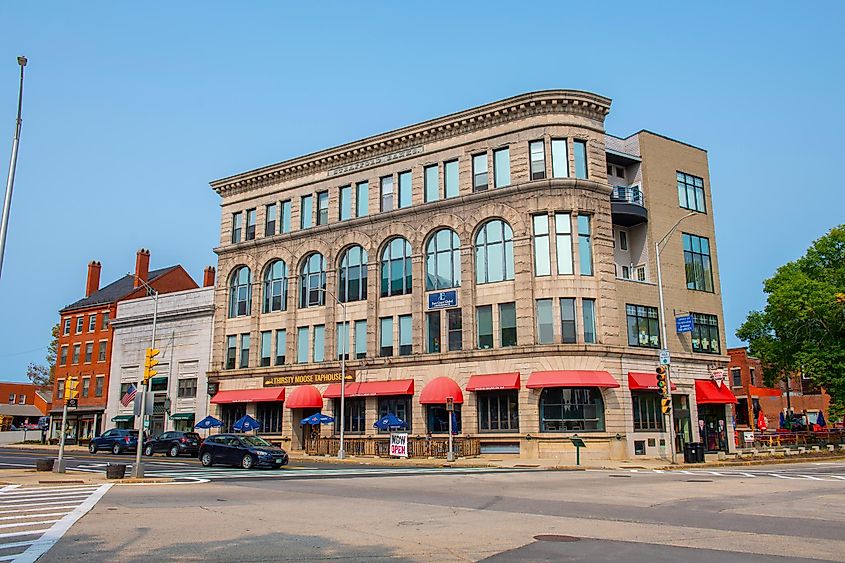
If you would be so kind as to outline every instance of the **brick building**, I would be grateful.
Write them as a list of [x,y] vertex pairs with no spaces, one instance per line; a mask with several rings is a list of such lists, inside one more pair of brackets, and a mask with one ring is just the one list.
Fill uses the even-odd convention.
[[9,430],[11,426],[19,427],[26,422],[30,424],[37,424],[40,417],[46,415],[49,409],[49,392],[41,392],[38,386],[30,383],[8,382],[0,382],[0,430]]
[[143,280],[162,294],[198,287],[196,283],[181,266],[177,265],[153,271],[149,271],[150,253],[143,248],[136,253],[135,273],[126,275],[103,287],[99,287],[101,264],[96,261],[89,262],[85,293],[85,297],[60,310],[60,325],[52,410],[52,437],[59,437],[64,399],[64,381],[70,375],[79,379],[78,408],[69,410],[67,438],[72,441],[88,439],[103,429],[103,414],[106,408],[113,332],[109,321],[115,317],[117,304],[122,301],[147,296],[147,290],[139,280]]
[[[412,436],[444,436],[448,423],[446,398],[454,398],[459,435],[480,440],[481,451],[575,460],[569,437],[576,433],[588,441],[587,455],[602,459],[667,455],[669,435],[659,409],[654,373],[660,348],[671,350],[676,446],[702,438],[711,450],[732,448],[729,404],[736,399],[711,381],[711,370],[727,364],[707,156],[705,150],[644,130],[623,139],[604,133],[610,99],[581,91],[553,90],[517,96],[212,182],[222,207],[213,355],[209,380],[221,386],[210,411],[229,425],[245,412],[260,419],[264,433],[294,449],[303,448],[315,429],[300,425],[302,417],[320,410],[339,418],[339,386],[321,383],[337,377],[342,353],[356,382],[348,385],[344,416],[348,438],[374,436],[373,422],[388,411],[409,422]],[[660,249],[669,342],[663,343],[659,326],[655,243],[671,232]],[[693,314],[694,332],[675,333],[674,315]],[[338,426],[324,425],[320,432],[328,437]]]

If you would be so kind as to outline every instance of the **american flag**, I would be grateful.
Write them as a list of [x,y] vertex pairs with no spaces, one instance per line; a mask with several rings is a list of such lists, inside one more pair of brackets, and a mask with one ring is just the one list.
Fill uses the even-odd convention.
[[131,383],[126,392],[120,400],[121,404],[125,407],[129,406],[130,403],[134,400],[137,393],[137,389],[135,385]]

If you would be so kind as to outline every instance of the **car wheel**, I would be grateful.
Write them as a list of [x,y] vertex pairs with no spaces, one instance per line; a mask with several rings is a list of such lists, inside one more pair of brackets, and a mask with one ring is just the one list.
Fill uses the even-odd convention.
[[212,456],[210,452],[206,452],[201,455],[200,459],[202,466],[207,467],[211,467],[212,465]]
[[169,451],[170,458],[171,457],[177,457],[179,453],[179,450],[177,446],[172,446]]
[[242,459],[241,463],[241,467],[248,470],[253,468],[254,464],[254,460],[252,456],[250,454],[246,454]]
[[97,448],[95,444],[92,442],[93,443],[89,443],[89,448],[88,446],[89,453],[94,454],[97,452]]
[[121,448],[119,444],[115,443],[112,448],[112,452],[114,455],[118,455],[121,454]]
[[151,445],[149,445],[145,447],[144,451],[144,455],[148,456],[152,456],[153,454],[153,449]]

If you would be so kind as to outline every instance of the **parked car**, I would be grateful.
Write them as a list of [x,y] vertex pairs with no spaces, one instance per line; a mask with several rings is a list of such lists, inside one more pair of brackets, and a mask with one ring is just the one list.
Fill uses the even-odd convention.
[[109,429],[98,437],[92,438],[89,444],[89,452],[93,454],[100,450],[105,450],[117,455],[129,451],[133,451],[137,448],[138,438],[138,431],[129,429]]
[[199,450],[199,457],[203,467],[209,467],[215,464],[230,465],[247,469],[263,466],[269,466],[275,469],[287,464],[289,460],[288,454],[282,449],[257,436],[230,434],[218,434],[206,437]]
[[171,457],[176,457],[180,455],[189,455],[193,457],[197,457],[201,440],[199,435],[194,432],[170,431],[161,434],[155,438],[146,441],[143,450],[144,455],[150,456],[156,453],[165,453]]

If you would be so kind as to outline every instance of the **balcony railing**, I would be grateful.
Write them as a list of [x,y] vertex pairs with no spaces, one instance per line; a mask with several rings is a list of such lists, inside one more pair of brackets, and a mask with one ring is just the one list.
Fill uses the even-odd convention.
[[614,186],[611,196],[611,202],[618,202],[635,204],[640,206],[644,206],[644,197],[643,193],[638,185],[633,186]]

